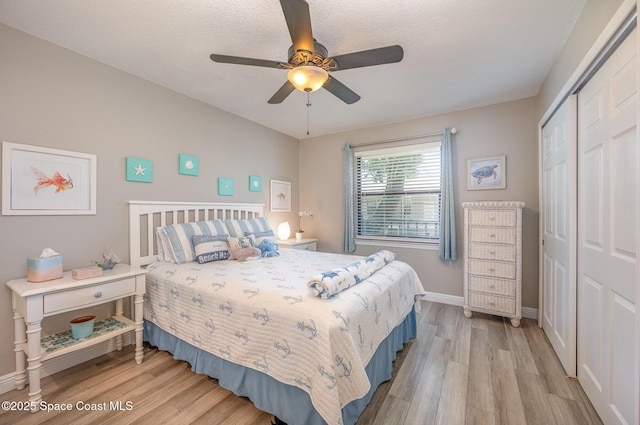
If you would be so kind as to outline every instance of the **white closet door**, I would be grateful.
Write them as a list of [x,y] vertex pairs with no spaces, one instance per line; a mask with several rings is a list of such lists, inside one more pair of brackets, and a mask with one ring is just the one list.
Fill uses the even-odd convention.
[[578,228],[578,374],[580,382],[605,424],[638,424],[634,403],[638,398],[635,382],[637,374],[635,356],[635,326],[636,312],[635,297],[637,248],[636,243],[637,215],[637,82],[636,34],[634,30],[582,90],[579,94],[578,143],[578,199],[579,205]]
[[576,242],[577,188],[577,162],[576,158],[577,142],[576,128],[577,122],[577,96],[573,95],[564,102],[544,127],[542,131],[542,201],[544,207],[542,214],[543,247],[542,275],[542,326],[568,375],[576,377],[576,305],[577,301],[576,288]]

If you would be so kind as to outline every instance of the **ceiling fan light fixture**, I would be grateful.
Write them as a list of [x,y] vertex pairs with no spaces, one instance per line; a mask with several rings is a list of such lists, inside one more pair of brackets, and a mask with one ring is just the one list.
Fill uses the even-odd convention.
[[320,89],[329,77],[327,71],[315,65],[300,65],[290,70],[288,74],[288,79],[293,85],[297,89],[304,92],[312,92]]

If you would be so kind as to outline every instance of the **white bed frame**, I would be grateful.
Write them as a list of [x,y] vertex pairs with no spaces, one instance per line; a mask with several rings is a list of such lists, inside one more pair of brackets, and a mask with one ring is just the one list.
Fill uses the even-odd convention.
[[155,228],[172,224],[217,219],[249,219],[263,216],[264,204],[238,203],[175,202],[151,201],[139,201],[131,200],[129,204],[129,229],[130,265],[141,267],[157,261],[157,254],[155,240]]

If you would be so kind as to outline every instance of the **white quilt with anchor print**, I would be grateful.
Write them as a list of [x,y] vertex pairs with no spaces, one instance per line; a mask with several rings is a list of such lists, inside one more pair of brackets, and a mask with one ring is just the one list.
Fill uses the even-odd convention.
[[300,388],[308,393],[315,408],[328,424],[342,424],[341,409],[351,401],[362,397],[369,391],[370,385],[364,369],[380,343],[410,312],[416,299],[424,290],[414,270],[402,261],[392,261],[369,278],[329,299],[319,299],[309,293],[307,282],[316,274],[362,259],[357,256],[282,249],[281,256],[243,262],[225,260],[201,265],[194,262],[180,265],[160,262],[149,265],[143,316],[168,332],[195,346],[233,362],[265,373],[280,381]]

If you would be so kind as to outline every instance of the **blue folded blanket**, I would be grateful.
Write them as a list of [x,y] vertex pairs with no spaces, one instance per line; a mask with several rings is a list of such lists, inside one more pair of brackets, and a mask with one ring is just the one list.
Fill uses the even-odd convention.
[[397,257],[394,253],[387,250],[382,250],[359,261],[331,270],[323,272],[310,280],[307,285],[312,294],[317,297],[327,299],[348,288],[361,282],[386,265]]

